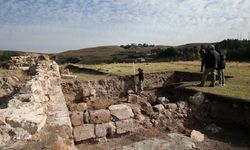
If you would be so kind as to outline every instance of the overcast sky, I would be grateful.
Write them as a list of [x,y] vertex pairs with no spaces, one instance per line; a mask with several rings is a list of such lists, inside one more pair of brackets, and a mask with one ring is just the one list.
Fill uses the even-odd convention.
[[194,42],[210,42],[219,41],[228,38],[235,38],[242,33],[242,37],[247,38],[250,27],[250,0],[0,0],[0,49],[11,50],[21,50],[43,52],[56,52],[73,49],[103,45],[117,45],[133,43],[142,43],[172,45],[176,45]]

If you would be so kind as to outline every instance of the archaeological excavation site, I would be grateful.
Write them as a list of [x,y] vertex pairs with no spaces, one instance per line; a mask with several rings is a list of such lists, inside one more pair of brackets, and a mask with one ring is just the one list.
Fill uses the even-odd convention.
[[[182,84],[186,82],[200,81],[201,73],[179,72],[180,71],[167,72],[161,72],[145,74],[144,91],[135,91],[135,83],[134,76],[113,76],[106,79],[96,80],[80,81],[73,75],[68,75],[62,74],[58,64],[45,55],[36,55],[34,56],[23,56],[13,57],[9,64],[9,72],[7,76],[0,77],[0,149],[7,150],[11,149],[38,150],[110,150],[190,150],[196,149],[201,150],[245,150],[250,149],[250,104],[248,100],[202,92],[185,88]],[[26,81],[19,80],[22,71],[28,76]],[[75,72],[69,69],[70,72]]]

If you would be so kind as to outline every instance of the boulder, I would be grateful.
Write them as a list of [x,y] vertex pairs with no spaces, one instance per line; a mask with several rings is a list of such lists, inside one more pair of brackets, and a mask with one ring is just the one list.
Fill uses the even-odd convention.
[[117,105],[111,105],[109,108],[111,114],[114,120],[123,120],[127,119],[132,118],[134,117],[134,113],[132,111],[131,107],[128,106],[124,104],[121,104]]
[[129,132],[132,132],[138,129],[139,127],[139,122],[133,119],[127,119],[129,120],[124,120],[115,122],[117,131],[117,134],[121,134]]
[[171,111],[176,111],[177,107],[178,106],[174,103],[168,103],[170,104],[166,104],[165,107]]
[[112,122],[107,122],[109,123],[98,124],[96,125],[95,130],[96,137],[99,137],[112,136],[115,134],[116,127],[114,123]]
[[161,104],[165,105],[166,104],[170,102],[166,97],[158,97],[157,100],[158,103]]
[[95,131],[94,131],[95,129],[94,124],[85,124],[81,126],[74,127],[73,131],[74,139],[76,142],[85,140],[90,139],[95,137]]
[[158,104],[158,105],[153,106],[153,109],[158,112],[161,112],[165,110],[164,106],[162,104]]
[[201,133],[201,132],[194,130],[192,131],[190,136],[192,140],[196,142],[200,142],[204,141],[204,134]]
[[153,112],[153,109],[150,103],[147,102],[143,102],[141,105],[141,112],[146,115],[150,116]]
[[83,124],[83,112],[78,112],[74,111],[76,112],[72,112],[70,116],[71,120],[72,126],[79,126]]
[[111,119],[110,111],[105,109],[99,109],[101,110],[96,110],[90,111],[90,123],[100,124],[103,123],[109,122]]

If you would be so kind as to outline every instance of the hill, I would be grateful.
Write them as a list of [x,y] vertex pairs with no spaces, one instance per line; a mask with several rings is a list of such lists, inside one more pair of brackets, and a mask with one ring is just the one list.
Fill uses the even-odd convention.
[[158,45],[160,46],[149,46],[145,47],[137,46],[133,46],[129,48],[125,48],[121,46],[104,46],[75,50],[71,50],[60,53],[54,54],[51,55],[57,57],[59,63],[63,63],[67,62],[74,63],[88,63],[86,64],[95,63],[101,63],[106,62],[104,63],[115,62],[123,62],[128,61],[132,59],[144,56],[149,53],[153,50],[161,48],[167,48],[171,46]]

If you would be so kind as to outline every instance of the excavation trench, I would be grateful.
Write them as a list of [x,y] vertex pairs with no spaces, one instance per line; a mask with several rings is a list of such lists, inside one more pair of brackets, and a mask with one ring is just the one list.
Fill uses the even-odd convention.
[[69,80],[62,83],[62,88],[70,114],[71,121],[73,128],[73,134],[75,143],[79,149],[87,146],[90,150],[98,148],[106,149],[111,147],[119,149],[119,147],[152,137],[161,137],[165,134],[170,133],[180,133],[189,136],[193,130],[199,131],[205,135],[205,140],[201,142],[195,142],[196,147],[203,149],[246,149],[250,147],[249,138],[250,140],[250,103],[246,100],[205,93],[193,90],[183,88],[180,86],[181,82],[196,81],[200,80],[201,74],[182,72],[163,72],[159,73],[145,74],[145,91],[141,93],[137,93],[133,92],[135,82],[133,76],[115,77],[111,79],[92,81],[75,82]]

